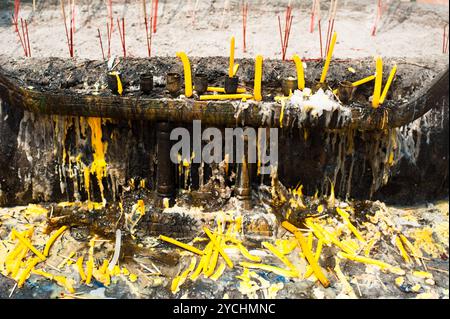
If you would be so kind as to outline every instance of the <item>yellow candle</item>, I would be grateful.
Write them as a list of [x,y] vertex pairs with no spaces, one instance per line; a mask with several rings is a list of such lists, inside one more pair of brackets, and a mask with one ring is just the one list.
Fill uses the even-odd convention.
[[226,264],[222,262],[221,262],[218,268],[214,274],[209,278],[213,280],[213,281],[217,281],[223,273],[226,267]]
[[364,255],[365,257],[369,257],[372,249],[378,240],[379,239],[377,235],[374,236],[367,244],[364,249]]
[[76,262],[76,266],[80,276],[81,280],[84,281],[86,280],[86,275],[83,268],[83,261],[84,257],[82,256],[78,258]]
[[202,95],[200,96],[200,100],[220,100],[239,99],[252,99],[253,97],[253,95],[247,94],[225,94],[221,95]]
[[[319,262],[320,258],[320,255],[322,251],[323,245],[323,241],[319,239],[315,255],[315,258],[316,262]],[[308,266],[307,270],[304,275],[304,277],[305,279],[310,277],[313,273],[313,268],[310,266]]]
[[89,244],[90,246],[89,251],[89,255],[88,260],[86,263],[86,277],[85,281],[88,286],[91,282],[93,274],[94,262],[94,258],[93,254],[95,241],[92,239]]
[[233,77],[234,65],[234,57],[235,43],[235,39],[236,38],[232,37],[230,43],[230,50],[229,67],[229,77],[231,78]]
[[18,284],[17,286],[20,288],[22,287],[24,283],[31,271],[34,267],[40,260],[40,259],[36,257],[34,258],[33,258],[29,261],[27,266],[23,272],[22,273],[19,279]]
[[[205,277],[207,278],[211,276],[213,274],[216,267],[219,255],[219,250],[214,245],[213,249],[209,262],[204,273]],[[216,240],[218,245],[220,245],[220,237],[217,237]]]
[[201,273],[205,267],[205,266],[209,265],[209,257],[213,247],[213,243],[211,242],[209,242],[203,251],[203,255],[201,258],[196,270],[191,274],[190,279],[193,281],[195,281]]
[[360,80],[353,82],[352,85],[353,87],[357,87],[358,86],[366,83],[371,81],[375,79],[375,75],[370,75],[372,76],[369,76]]
[[28,248],[35,254],[43,261],[47,258],[39,251],[25,238],[19,233],[14,229],[13,228],[12,233],[13,235]]
[[252,261],[257,262],[261,262],[261,258],[258,256],[253,255],[244,247],[242,243],[238,243],[237,246],[242,254],[243,256]]
[[184,71],[185,89],[185,96],[189,98],[190,97],[192,96],[193,92],[192,79],[191,72],[191,68],[189,60],[187,56],[184,52],[178,52],[177,55],[181,60],[183,64]]
[[233,268],[233,264],[228,256],[224,251],[212,234],[206,227],[203,227],[203,229],[206,234],[219,252],[227,264],[230,268]]
[[46,244],[45,248],[44,249],[44,256],[46,256],[47,258],[50,249],[55,240],[67,229],[67,226],[63,226],[55,232],[49,239]]
[[[210,92],[212,92],[225,93],[225,89],[220,87],[207,87],[207,91]],[[244,88],[237,88],[237,93],[245,93],[246,91],[246,89]]]
[[430,273],[425,271],[414,271],[413,274],[413,276],[420,278],[425,278],[432,279],[433,277],[434,276]]
[[304,74],[303,63],[298,55],[294,55],[293,58],[294,61],[296,65],[298,82],[298,88],[299,90],[303,90],[305,87],[305,81]]
[[400,238],[401,237],[395,236],[395,244],[399,250],[401,255],[405,261],[407,263],[411,263],[411,259],[407,253],[404,247]]
[[412,244],[404,235],[400,234],[400,238],[406,247],[407,248],[411,251],[410,252],[416,261],[417,264],[421,264],[420,260],[419,258],[423,257],[422,253],[413,246]]
[[261,89],[262,77],[262,72],[263,58],[260,54],[256,57],[255,66],[255,70],[254,89],[254,96],[256,101],[261,101],[262,99]]
[[393,80],[397,69],[397,65],[394,65],[394,66],[391,71],[389,77],[382,93],[380,98],[379,102],[381,105],[384,101],[387,95],[387,93]]
[[304,255],[308,262],[311,266],[317,279],[321,282],[324,287],[328,287],[330,284],[329,280],[325,276],[322,271],[318,263],[312,253],[309,249],[308,245],[300,230],[296,227],[290,223],[286,221],[282,222],[282,226],[289,231],[292,232],[298,241]]
[[330,63],[334,48],[336,42],[337,34],[338,33],[334,32],[330,45],[327,55],[325,65],[320,79],[320,83],[324,83],[326,78]]
[[350,231],[354,234],[357,239],[363,243],[367,242],[366,241],[357,229],[351,222],[349,218],[349,214],[345,211],[342,209],[338,207],[336,210],[341,217],[343,218],[344,222]]
[[190,245],[186,244],[183,243],[171,238],[161,235],[159,237],[160,239],[175,245],[199,255],[203,255],[204,253],[204,252]]
[[381,88],[382,84],[383,68],[382,58],[381,57],[377,57],[376,62],[376,73],[374,92],[372,102],[372,106],[377,109],[380,103]]
[[393,268],[392,266],[384,262],[370,258],[357,255],[353,255],[342,252],[339,252],[338,255],[339,257],[348,259],[357,262],[375,265],[383,269],[388,269]]
[[235,64],[233,68],[233,78],[235,76],[239,68],[239,64]]
[[296,269],[294,265],[279,251],[272,245],[270,243],[266,242],[262,242],[262,245],[271,252],[277,257],[289,268],[294,271],[296,271]]

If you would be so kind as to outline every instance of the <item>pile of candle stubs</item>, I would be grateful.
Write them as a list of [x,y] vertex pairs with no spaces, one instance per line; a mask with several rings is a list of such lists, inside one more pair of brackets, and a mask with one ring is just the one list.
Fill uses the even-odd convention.
[[[312,288],[313,297],[320,298],[333,296],[339,298],[354,298],[371,296],[371,288],[382,285],[394,294],[396,290],[420,298],[437,297],[435,275],[444,270],[427,265],[433,257],[438,258],[448,255],[448,210],[435,219],[431,227],[425,223],[419,227],[420,216],[409,211],[392,210],[380,203],[374,203],[371,212],[362,218],[356,213],[352,202],[333,200],[317,200],[309,201],[316,210],[316,215],[304,218],[299,228],[287,221],[282,222],[275,238],[265,238],[251,248],[246,247],[247,241],[242,226],[242,219],[237,213],[232,211],[220,214],[216,220],[217,226],[213,231],[206,229],[207,238],[197,237],[188,244],[165,237],[161,238],[186,252],[176,275],[172,281],[171,290],[174,295],[188,297],[192,288],[199,281],[213,283],[224,277],[229,281],[237,281],[232,284],[241,295],[235,295],[231,297],[266,298],[276,298],[293,297],[283,291],[296,285],[304,287],[303,283]],[[298,208],[300,204],[304,206],[303,195],[295,190],[290,192],[295,195],[287,200],[292,208]],[[230,297],[230,293],[225,291],[224,298]],[[448,290],[443,289],[443,294],[448,296]],[[294,213],[290,209],[287,218]]]
[[[318,198],[304,196],[300,188],[290,190],[283,200],[289,207],[283,221],[274,222],[273,236],[248,237],[245,231],[246,220],[238,209],[215,212],[211,221],[191,240],[173,238],[169,232],[156,237],[140,238],[138,234],[131,236],[131,244],[153,253],[148,256],[135,255],[125,260],[118,257],[130,242],[121,238],[128,236],[126,228],[122,230],[123,235],[115,240],[87,234],[81,241],[78,229],[67,225],[48,230],[48,221],[52,213],[48,207],[37,205],[0,209],[2,226],[0,252],[0,272],[11,280],[11,293],[19,294],[34,287],[45,287],[44,280],[53,285],[53,298],[89,298],[101,288],[104,293],[112,293],[118,285],[134,296],[141,296],[153,289],[161,289],[174,297],[189,297],[197,291],[209,298],[219,289],[225,298],[292,298],[306,294],[314,298],[343,298],[374,297],[375,292],[381,296],[448,297],[448,289],[442,288],[442,279],[447,275],[438,260],[448,257],[448,208],[433,209],[433,213],[425,214],[419,210],[405,210],[388,207],[378,202],[367,204],[364,211],[360,211],[358,202],[340,201],[333,196]],[[161,261],[162,256],[171,256],[171,262]],[[184,207],[187,215],[193,208]],[[300,213],[304,209],[310,212],[306,215]],[[124,215],[130,214],[125,207]],[[300,295],[292,295],[293,291]]]

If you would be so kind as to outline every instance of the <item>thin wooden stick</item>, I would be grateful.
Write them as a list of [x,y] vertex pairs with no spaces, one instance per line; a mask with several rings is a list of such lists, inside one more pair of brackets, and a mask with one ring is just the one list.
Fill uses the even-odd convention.
[[328,53],[329,48],[333,33],[334,33],[334,26],[335,18],[337,10],[338,0],[332,0],[331,4],[330,5],[329,15],[328,26],[327,38],[325,51],[325,55],[329,54]]
[[27,42],[24,28],[22,19],[20,19],[21,21],[22,36],[19,29],[19,20],[20,4],[20,0],[15,0],[14,3],[14,11],[12,17],[12,22],[15,28],[15,32],[16,32],[18,36],[25,55],[27,57],[29,56],[29,52],[27,46]]
[[112,31],[113,29],[109,22],[106,23],[107,27],[107,31],[108,47],[108,59],[110,58],[111,54],[111,49],[112,35]]
[[293,16],[290,16],[289,27],[288,25],[287,35],[285,35],[286,39],[285,40],[285,47],[283,60],[287,59],[286,58],[286,55],[289,42],[290,34],[293,18]]
[[[150,29],[149,30],[149,50],[148,48],[149,52],[149,57],[151,57],[152,47],[153,34],[152,33]],[[153,22],[153,16],[150,16],[150,18],[149,25],[151,26]]]
[[18,24],[18,19],[20,8],[20,0],[15,0],[14,3],[14,10],[13,19],[14,23]]
[[335,19],[333,18],[331,22],[330,36],[326,47],[326,52],[327,54],[330,46],[332,35],[334,31],[334,25]]
[[157,29],[157,24],[158,8],[158,0],[152,0],[152,2],[154,1],[153,19],[153,33],[156,33]]
[[284,55],[284,50],[283,39],[281,25],[281,20],[279,15],[278,18],[279,30],[280,40],[281,44],[282,56]]
[[118,20],[117,18],[117,23],[118,25],[120,38],[121,40],[124,57],[125,59],[126,57],[126,51],[125,34],[125,18],[122,18],[122,27],[121,27],[119,18]]
[[[449,38],[447,33],[447,42],[445,44],[445,53],[448,53],[448,50]],[[448,34],[448,29],[447,32]]]
[[381,18],[382,14],[382,0],[377,0],[377,8],[375,20],[372,29],[371,35],[374,36],[376,35],[378,24]]
[[[65,11],[64,0],[61,0],[60,3],[61,3],[61,7],[63,18],[66,35],[66,38],[70,56],[73,57],[73,53],[71,48],[71,44],[73,40],[74,39],[70,39],[73,37],[72,31],[72,27],[70,30],[70,36],[69,34],[69,30],[67,24],[67,19]],[[70,5],[70,0],[68,0],[69,2],[69,7]]]
[[315,16],[316,12],[317,0],[313,0],[311,13],[310,24],[310,33],[313,33],[314,31],[314,24]]
[[74,28],[75,21],[74,18],[75,14],[74,5],[74,0],[69,0],[70,12],[71,16],[70,27],[70,53],[71,57],[74,57],[74,43],[73,45],[74,39],[75,26]]
[[101,48],[103,60],[105,60],[105,56],[103,46],[101,34],[100,29],[96,29],[98,30],[98,34]]
[[248,3],[244,1],[243,4],[242,10],[243,18],[243,48],[244,54],[246,51],[246,31],[247,25],[248,7]]
[[152,16],[150,13],[150,25],[149,23],[147,14],[146,1],[147,0],[143,0],[144,21],[145,26],[146,38],[147,46],[148,56],[151,57],[151,43],[152,33],[149,29],[149,24],[151,27],[152,23]]
[[320,45],[320,54],[322,60],[323,58],[323,49],[322,38],[321,23],[321,19],[319,19],[318,24],[319,37]]
[[448,26],[448,23],[445,27],[444,25],[443,40],[443,44],[442,51],[444,54],[447,53],[448,49],[449,35],[447,32],[449,24]]
[[26,36],[25,31],[24,22],[22,18],[20,18],[21,28],[22,32],[22,36],[25,46],[25,56],[27,57],[29,56],[26,43]]
[[445,53],[445,48],[446,32],[446,26],[444,26],[443,32],[443,36],[442,49],[442,53]]
[[29,38],[28,24],[26,19],[25,21],[26,34],[28,49],[28,56],[31,57],[31,48]]
[[69,44],[69,35],[67,25],[67,20],[65,11],[64,0],[60,0],[62,15],[63,15],[63,19],[64,23],[66,36],[67,42],[68,46]]
[[14,15],[13,17],[13,24],[15,28],[15,32],[16,32],[18,36],[22,47],[24,51],[25,56],[27,55],[26,48],[25,43],[24,45],[24,40],[22,38],[18,25],[18,21],[14,22],[15,21]]
[[280,38],[282,53],[282,59],[285,60],[288,46],[289,42],[290,32],[292,24],[293,19],[292,12],[292,8],[289,4],[286,10],[285,17],[284,36],[283,34],[281,26],[281,19],[279,15],[278,17],[278,21]]

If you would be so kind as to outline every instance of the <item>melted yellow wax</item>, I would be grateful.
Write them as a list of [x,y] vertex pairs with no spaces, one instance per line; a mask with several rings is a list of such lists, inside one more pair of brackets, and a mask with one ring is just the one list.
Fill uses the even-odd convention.
[[[91,143],[93,151],[93,155],[94,159],[90,166],[89,173],[91,174],[95,174],[100,189],[102,201],[105,202],[104,193],[104,188],[102,183],[102,179],[106,176],[106,172],[107,164],[105,160],[105,155],[107,148],[107,143],[102,142],[102,135],[101,118],[88,118],[87,121],[90,127],[91,131]],[[89,188],[89,175],[85,169],[84,175],[86,190],[88,194],[88,201],[90,201]]]

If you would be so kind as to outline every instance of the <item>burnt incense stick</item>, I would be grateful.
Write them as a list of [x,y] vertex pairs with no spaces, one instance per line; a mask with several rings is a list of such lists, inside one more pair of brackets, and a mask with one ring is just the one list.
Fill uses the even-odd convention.
[[25,24],[26,34],[28,49],[28,56],[31,57],[31,49],[29,37],[28,24],[27,20],[25,20]]
[[125,18],[123,18],[121,19],[122,25],[122,27],[119,19],[117,19],[117,23],[119,31],[120,38],[122,46],[124,58],[126,58],[126,51],[125,34]]
[[101,29],[97,29],[98,31],[99,40],[101,48],[101,49],[103,60],[105,60],[104,48],[103,47],[102,38],[100,30]]

